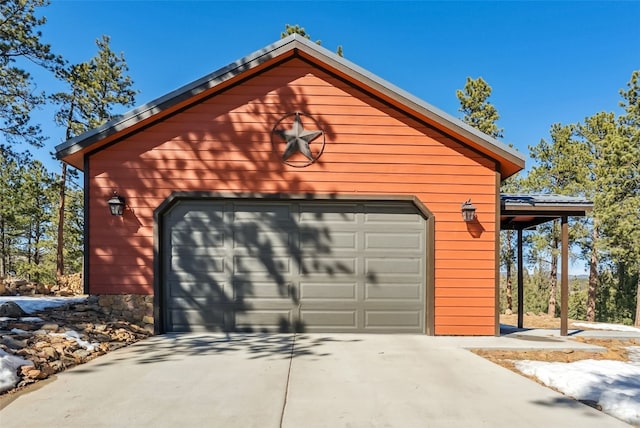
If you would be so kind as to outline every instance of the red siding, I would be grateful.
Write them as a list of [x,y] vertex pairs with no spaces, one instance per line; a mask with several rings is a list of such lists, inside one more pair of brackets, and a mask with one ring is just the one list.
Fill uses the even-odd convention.
[[[174,191],[206,191],[225,192],[416,195],[435,215],[435,334],[494,334],[496,192],[494,163],[458,142],[333,76],[299,59],[292,59],[91,155],[89,159],[90,259],[90,291],[95,294],[114,293],[153,294],[153,211]],[[326,136],[326,148],[316,164],[301,169],[285,166],[272,151],[271,128],[281,116],[296,111],[311,114],[321,123]],[[110,217],[105,201],[117,189],[127,200],[128,210],[123,218]],[[479,228],[470,231],[461,217],[460,205],[470,197],[478,210]]]

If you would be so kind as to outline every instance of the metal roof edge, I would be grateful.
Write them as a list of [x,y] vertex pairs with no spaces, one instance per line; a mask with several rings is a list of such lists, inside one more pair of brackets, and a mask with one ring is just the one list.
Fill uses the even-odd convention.
[[165,109],[213,87],[237,75],[254,67],[275,56],[274,52],[290,50],[286,46],[300,40],[300,36],[292,35],[256,51],[194,81],[180,87],[162,96],[129,111],[109,121],[102,125],[70,139],[56,146],[56,157],[60,159],[84,148],[104,137],[109,136],[165,110]]
[[516,194],[510,193],[501,193],[500,198],[502,206],[512,209],[529,209],[533,207],[550,207],[570,209],[573,208],[579,208],[586,211],[590,211],[594,206],[593,202],[586,198],[581,196],[569,196],[556,194],[526,193],[520,193]]
[[194,81],[128,112],[100,126],[73,138],[55,147],[57,159],[61,159],[85,148],[105,137],[112,135],[138,123],[178,103],[212,88],[241,73],[247,71],[276,56],[297,48],[363,83],[434,121],[440,123],[503,158],[524,169],[525,159],[523,154],[503,143],[485,134],[387,81],[321,46],[297,34],[293,34]]
[[301,41],[304,46],[323,56],[323,61],[350,75],[360,81],[366,80],[369,82],[363,82],[392,98],[437,122],[445,124],[448,128],[452,128],[464,136],[485,146],[489,145],[489,149],[523,168],[525,163],[525,156],[517,150],[498,140],[482,132],[406,91],[350,61],[302,37]]

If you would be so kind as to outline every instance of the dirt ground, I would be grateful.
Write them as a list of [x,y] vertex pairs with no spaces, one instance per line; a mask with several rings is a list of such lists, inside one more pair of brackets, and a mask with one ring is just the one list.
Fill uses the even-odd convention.
[[[570,350],[562,351],[522,351],[500,350],[474,350],[475,353],[493,362],[523,375],[515,369],[513,360],[531,360],[553,362],[572,362],[585,359],[630,361],[626,347],[635,346],[640,346],[640,340],[634,339],[629,340],[575,337],[572,340],[606,348],[603,352],[594,352]],[[526,314],[522,325],[526,328],[560,328],[560,319],[550,317],[546,315],[538,315]],[[513,315],[501,315],[500,320],[501,324],[517,326],[517,315]],[[569,319],[569,330],[573,321]],[[532,377],[533,380],[538,380]]]

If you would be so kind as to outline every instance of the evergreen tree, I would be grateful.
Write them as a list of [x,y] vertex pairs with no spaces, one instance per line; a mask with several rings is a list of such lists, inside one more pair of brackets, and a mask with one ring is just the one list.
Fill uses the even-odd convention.
[[503,129],[498,127],[496,123],[500,117],[496,109],[488,100],[493,89],[480,77],[473,79],[468,76],[463,90],[457,90],[456,95],[460,102],[460,106],[459,111],[464,114],[462,120],[469,125],[494,138],[503,138]]
[[[576,196],[583,194],[584,187],[588,174],[589,156],[588,147],[575,139],[575,125],[553,124],[550,131],[551,141],[542,139],[538,145],[529,148],[531,157],[536,163],[530,171],[526,179],[526,187],[533,192],[549,193]],[[548,273],[548,301],[547,312],[551,317],[556,315],[558,265],[560,250],[561,233],[559,221],[555,220],[538,226],[536,235],[532,236],[532,241],[533,250],[539,255],[538,262],[548,260],[549,269],[542,269]],[[570,234],[575,237],[577,229],[574,222],[570,228]]]
[[16,265],[17,274],[37,283],[52,281],[51,266],[46,265],[46,257],[50,247],[46,244],[51,241],[46,234],[52,219],[52,205],[54,198],[54,187],[53,178],[40,161],[32,161],[23,170],[19,193],[20,197],[19,214],[20,218],[17,223],[21,224],[23,228],[18,246],[18,257]]
[[18,216],[19,207],[21,202],[20,193],[20,187],[21,173],[20,168],[16,159],[0,151],[0,278],[6,277],[14,268],[13,263],[14,259],[13,255],[15,246],[15,242],[20,235],[19,227],[16,227],[19,215]]
[[[115,117],[115,109],[122,106],[126,107],[134,105],[136,92],[132,88],[133,82],[128,73],[128,67],[123,54],[117,54],[112,51],[109,44],[110,40],[108,36],[104,36],[96,41],[98,50],[97,55],[86,62],[68,66],[58,71],[58,76],[69,85],[69,91],[53,94],[52,99],[61,106],[55,117],[56,123],[66,129],[66,139],[71,138],[101,125]],[[65,202],[67,186],[67,165],[62,162],[62,167],[59,188],[58,237],[56,271],[58,278],[64,274],[64,246]]]
[[[497,110],[488,100],[493,89],[480,77],[474,79],[467,77],[464,89],[455,91],[460,103],[459,111],[463,113],[462,121],[494,138],[503,138],[503,129],[499,128],[496,123],[500,117]],[[506,311],[509,315],[513,311],[512,284],[512,274],[515,261],[514,234],[512,230],[501,232],[500,259],[506,270]],[[520,188],[520,181],[519,176],[515,175],[503,181],[501,187],[501,191],[509,193],[517,193]]]
[[7,0],[0,3],[0,133],[6,141],[0,141],[0,151],[7,153],[13,152],[13,144],[23,142],[38,146],[42,145],[43,138],[39,126],[30,123],[30,112],[45,101],[44,94],[34,92],[31,76],[22,66],[33,64],[55,71],[62,63],[62,59],[51,53],[50,46],[41,42],[41,34],[38,29],[46,22],[45,18],[36,17],[36,10],[49,4],[47,0]]
[[[636,70],[632,74],[626,90],[620,90],[623,99],[619,104],[626,112],[619,117],[615,128],[609,132],[601,150],[601,170],[600,187],[605,190],[596,194],[595,200],[599,207],[602,235],[613,263],[617,266],[619,294],[630,303],[635,299],[635,324],[640,325],[640,250],[640,86],[639,82],[640,70]],[[629,286],[635,275],[636,281],[635,287]]]
[[614,113],[600,112],[586,119],[576,127],[580,144],[588,149],[588,156],[575,159],[576,167],[581,166],[587,170],[583,185],[584,193],[588,198],[594,201],[590,237],[584,241],[583,246],[588,253],[589,277],[587,299],[587,310],[586,314],[587,320],[592,322],[596,320],[596,305],[601,262],[601,256],[607,251],[601,238],[601,232],[602,214],[607,208],[601,204],[602,196],[609,190],[602,187],[603,181],[610,172],[602,156],[603,149],[607,147],[618,132]]

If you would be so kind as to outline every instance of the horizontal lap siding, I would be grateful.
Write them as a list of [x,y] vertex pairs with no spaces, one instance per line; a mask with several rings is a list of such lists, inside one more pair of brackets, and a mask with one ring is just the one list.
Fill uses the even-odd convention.
[[[198,191],[246,193],[387,194],[416,196],[435,214],[435,306],[435,334],[494,334],[495,255],[495,167],[493,162],[438,131],[361,92],[343,81],[300,60],[291,60],[144,130],[91,156],[89,161],[90,189],[89,195],[90,285],[92,293],[153,293],[153,211],[174,191]],[[283,115],[295,111],[311,114],[321,124],[326,136],[325,150],[317,163],[306,168],[291,168],[281,163],[272,148],[271,128]],[[106,201],[115,188],[127,198],[127,212],[121,219],[109,216]],[[470,197],[476,206],[480,229],[471,231],[461,218],[460,205]]]

